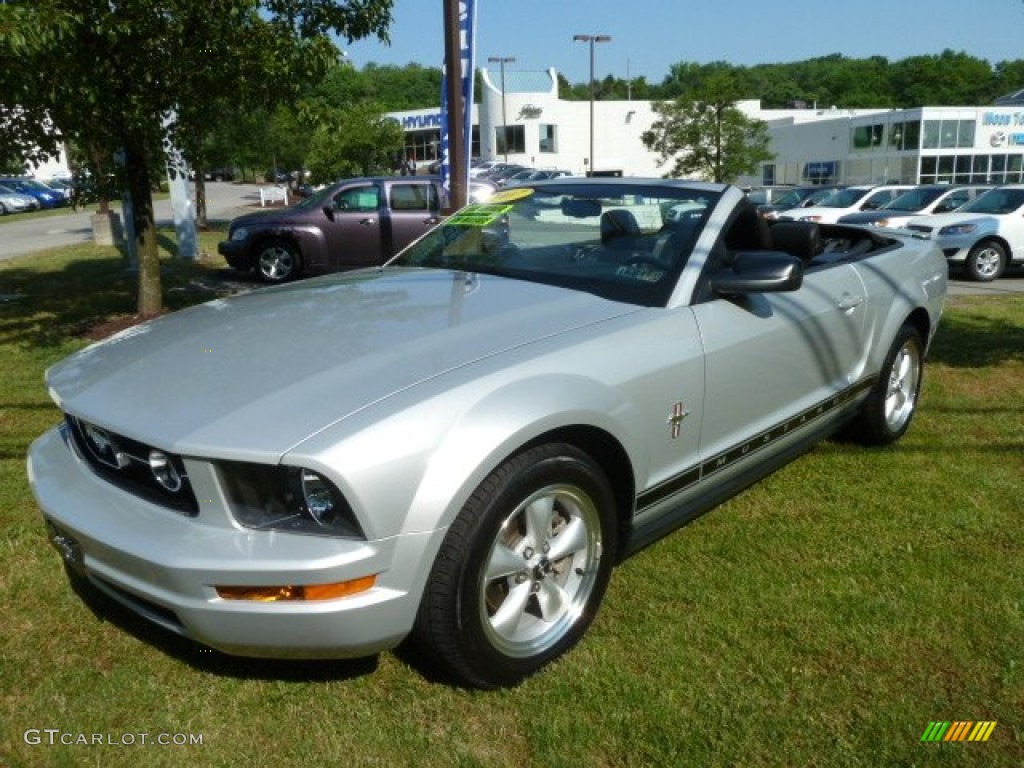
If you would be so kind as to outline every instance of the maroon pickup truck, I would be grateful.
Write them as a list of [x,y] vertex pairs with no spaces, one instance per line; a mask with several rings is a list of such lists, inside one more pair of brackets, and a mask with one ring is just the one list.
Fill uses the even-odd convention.
[[438,223],[441,209],[440,185],[436,178],[395,176],[350,179],[338,182],[287,208],[248,214],[231,221],[227,239],[218,244],[218,250],[232,267],[242,270],[256,269],[263,280],[276,283],[310,274],[345,270],[379,265]]

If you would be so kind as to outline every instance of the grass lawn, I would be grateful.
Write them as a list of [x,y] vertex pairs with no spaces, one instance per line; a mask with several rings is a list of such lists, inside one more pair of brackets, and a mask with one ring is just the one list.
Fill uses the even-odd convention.
[[[88,342],[89,330],[133,311],[132,282],[112,249],[76,246],[0,263],[0,591],[0,765],[11,766],[660,766],[1024,766],[1024,298],[970,297],[951,299],[927,367],[921,408],[907,437],[894,448],[870,450],[830,441],[694,523],[632,558],[616,571],[600,615],[580,647],[515,690],[486,694],[448,687],[402,652],[357,662],[272,662],[233,658],[202,650],[102,602],[88,605],[71,591],[25,480],[25,456],[29,442],[60,418],[42,384],[45,367]],[[174,309],[214,295],[220,263],[212,256],[193,266],[167,261],[164,294]],[[926,727],[937,721],[998,721],[985,743],[921,743]],[[203,235],[200,247],[212,254],[220,232]],[[158,745],[161,734],[202,743]]]

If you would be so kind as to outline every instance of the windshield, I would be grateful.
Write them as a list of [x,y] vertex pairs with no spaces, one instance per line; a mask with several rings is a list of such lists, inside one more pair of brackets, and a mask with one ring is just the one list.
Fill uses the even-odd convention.
[[921,211],[947,190],[942,188],[916,188],[900,194],[881,209],[914,212]]
[[1024,205],[1024,188],[996,188],[984,193],[971,202],[958,209],[957,213],[976,213],[1005,214],[1013,212]]
[[533,187],[502,190],[483,203],[466,206],[393,259],[389,266],[437,268],[496,275],[583,290],[614,300],[647,306],[663,306],[670,296],[678,276],[721,193],[718,189],[669,185],[542,182]]
[[852,207],[868,193],[868,190],[861,188],[846,188],[834,190],[828,196],[819,202],[813,204],[821,207],[840,208],[845,208]]

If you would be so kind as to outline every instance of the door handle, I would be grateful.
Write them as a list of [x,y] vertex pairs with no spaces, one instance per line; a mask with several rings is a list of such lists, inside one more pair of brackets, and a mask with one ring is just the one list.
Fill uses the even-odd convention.
[[376,224],[376,219],[371,217],[362,219],[359,223],[364,226],[371,226]]
[[842,311],[848,314],[850,313],[865,302],[865,298],[862,296],[855,296],[845,293],[838,303],[838,308]]
[[430,216],[422,221],[422,223],[427,224],[435,224],[439,222],[439,217],[435,216]]

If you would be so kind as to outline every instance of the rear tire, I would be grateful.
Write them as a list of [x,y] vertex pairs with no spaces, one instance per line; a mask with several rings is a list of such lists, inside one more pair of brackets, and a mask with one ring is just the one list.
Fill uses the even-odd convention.
[[272,239],[261,242],[256,252],[256,268],[261,278],[268,283],[281,283],[296,277],[301,273],[301,259],[297,247],[287,241],[279,239]]
[[508,460],[482,482],[450,527],[431,570],[414,628],[414,637],[428,658],[439,660],[455,678],[466,685],[486,689],[514,685],[571,648],[582,636],[595,617],[610,577],[616,544],[614,498],[606,476],[589,456],[567,443],[534,447]]
[[982,282],[988,282],[1000,277],[1004,270],[1007,259],[1005,249],[998,243],[994,241],[984,241],[975,245],[970,251],[965,263],[966,274],[972,280]]
[[916,411],[923,371],[924,345],[920,332],[912,325],[903,325],[897,334],[883,364],[879,377],[852,426],[852,435],[862,443],[873,445],[883,445],[895,442],[906,432]]

